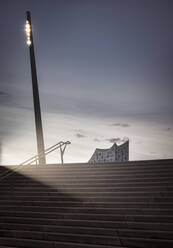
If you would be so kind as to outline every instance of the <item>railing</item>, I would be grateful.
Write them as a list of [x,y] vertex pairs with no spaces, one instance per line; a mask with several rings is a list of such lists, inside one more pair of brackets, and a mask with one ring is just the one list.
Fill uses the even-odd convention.
[[4,173],[0,174],[0,181],[16,172],[18,169],[26,165],[30,165],[34,163],[38,164],[38,159],[41,155],[45,154],[45,156],[54,151],[58,149],[60,149],[61,161],[62,165],[64,164],[64,160],[63,158],[66,147],[69,143],[70,144],[72,143],[68,141],[64,142],[61,141],[56,144],[48,148],[43,152],[36,155],[26,160],[20,164],[12,168],[14,169],[11,171],[6,172],[6,170]]
[[63,141],[59,142],[56,144],[48,148],[43,152],[39,154],[34,156],[27,160],[21,163],[20,165],[29,165],[35,162],[37,164],[38,164],[38,160],[41,155],[45,154],[45,156],[54,151],[55,150],[59,149],[60,148],[61,161],[62,165],[64,163],[63,158],[64,153],[67,145],[72,143],[68,141],[66,142],[61,142]]

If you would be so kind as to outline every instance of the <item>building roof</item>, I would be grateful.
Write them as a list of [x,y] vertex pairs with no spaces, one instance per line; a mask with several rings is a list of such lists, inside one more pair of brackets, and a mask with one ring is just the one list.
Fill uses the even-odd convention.
[[115,142],[110,148],[104,149],[97,148],[96,147],[95,152],[98,151],[103,152],[104,151],[108,151],[114,148],[120,147],[123,146],[128,142],[130,141],[128,140],[124,141],[122,144],[118,144]]

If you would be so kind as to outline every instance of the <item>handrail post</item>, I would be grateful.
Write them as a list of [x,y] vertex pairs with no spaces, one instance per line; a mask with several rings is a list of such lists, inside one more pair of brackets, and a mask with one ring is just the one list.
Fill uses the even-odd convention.
[[67,144],[68,143],[64,144],[64,148],[62,150],[62,144],[60,147],[61,161],[61,162],[63,166],[64,162],[63,158],[64,154]]
[[64,164],[63,157],[63,153],[62,146],[60,146],[60,149],[61,161],[62,166]]

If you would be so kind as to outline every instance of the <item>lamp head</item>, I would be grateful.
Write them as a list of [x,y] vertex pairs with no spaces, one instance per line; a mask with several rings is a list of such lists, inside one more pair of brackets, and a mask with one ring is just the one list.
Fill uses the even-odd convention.
[[31,44],[31,26],[28,20],[27,19],[25,26],[25,30],[27,38],[27,45],[30,46]]

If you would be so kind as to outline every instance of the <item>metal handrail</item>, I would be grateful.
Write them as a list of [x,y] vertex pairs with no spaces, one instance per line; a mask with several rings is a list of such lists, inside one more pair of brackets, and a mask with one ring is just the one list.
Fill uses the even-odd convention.
[[47,155],[57,149],[63,147],[61,146],[65,146],[72,143],[68,141],[64,142],[61,141],[56,144],[46,149],[45,150],[45,151],[38,154],[34,156],[29,159],[28,159],[20,164],[20,165],[24,165],[26,164],[28,165],[33,163],[37,161],[40,155],[41,156],[43,154]]
[[[26,160],[13,168],[13,171],[7,172],[3,172],[5,173],[0,174],[0,181],[1,181],[5,178],[11,175],[17,171],[17,169],[26,165],[30,165],[35,162],[36,162],[36,165],[39,157],[40,156],[43,154],[47,155],[57,149],[60,148],[61,158],[61,162],[63,165],[63,156],[67,145],[72,143],[68,141],[65,142],[61,141],[56,144],[46,149],[45,150],[45,151],[38,154]],[[63,150],[62,147],[62,146],[64,146]]]

